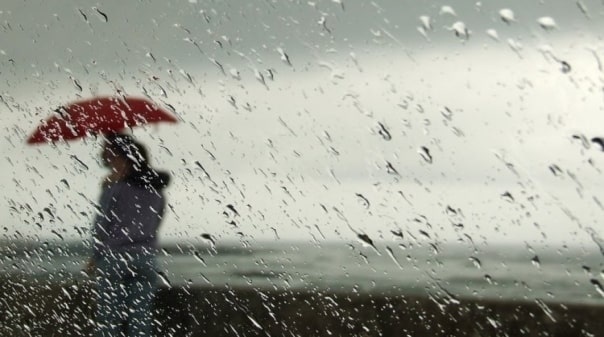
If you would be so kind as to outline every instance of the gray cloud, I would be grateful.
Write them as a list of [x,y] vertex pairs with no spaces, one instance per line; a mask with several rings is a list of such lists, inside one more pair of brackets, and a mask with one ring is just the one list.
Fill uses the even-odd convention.
[[[166,127],[135,132],[153,148],[156,165],[170,169],[177,178],[170,194],[174,209],[166,224],[164,237],[194,236],[203,231],[236,238],[223,217],[220,207],[229,202],[248,210],[239,230],[254,236],[273,237],[273,227],[294,237],[310,237],[308,227],[318,223],[329,237],[346,238],[352,233],[332,208],[341,209],[355,228],[377,235],[397,226],[414,230],[411,218],[423,213],[443,227],[440,238],[452,240],[458,236],[442,212],[449,203],[463,208],[468,217],[470,234],[498,240],[515,239],[507,227],[534,233],[526,237],[539,241],[542,233],[534,232],[533,222],[552,223],[550,236],[563,241],[578,227],[559,207],[566,205],[586,224],[602,215],[596,203],[599,160],[593,149],[584,149],[570,137],[574,133],[595,134],[601,124],[599,88],[597,56],[602,48],[595,35],[601,3],[585,1],[591,20],[572,2],[506,2],[518,21],[508,25],[500,20],[496,3],[448,2],[458,15],[440,14],[443,2],[380,1],[377,5],[367,2],[317,2],[314,7],[305,2],[179,2],[77,3],[57,5],[46,2],[12,2],[2,8],[2,33],[10,44],[0,46],[3,79],[0,88],[5,137],[0,154],[10,162],[2,163],[1,187],[6,191],[5,204],[18,209],[2,218],[9,236],[17,230],[53,237],[52,230],[75,236],[74,227],[86,227],[92,210],[87,199],[95,200],[102,171],[95,163],[95,144],[29,148],[22,144],[23,137],[58,104],[95,94],[111,94],[119,89],[173,106],[184,122],[176,128]],[[63,220],[39,230],[32,219],[51,203]],[[465,42],[447,28],[461,20],[472,33]],[[549,32],[540,28],[536,20],[544,15],[554,17],[559,27]],[[417,30],[421,15],[430,16],[432,25],[425,38]],[[367,212],[354,193],[366,195],[374,204]],[[417,151],[428,147],[434,161],[428,164]],[[217,185],[209,181],[194,163],[200,160]],[[76,155],[91,168],[83,171],[68,156]],[[563,168],[562,177],[553,176],[548,168],[553,163]],[[386,141],[379,133],[380,123],[389,129],[392,139]],[[500,197],[503,192],[511,192],[518,202],[512,205]],[[562,73],[559,60],[566,60],[573,68],[569,74]],[[494,41],[484,31],[496,28],[500,41]],[[391,163],[399,174],[388,173],[387,163]],[[62,186],[61,179],[69,180],[70,190]],[[18,210],[27,203],[33,210]],[[442,114],[446,106],[453,115]]]

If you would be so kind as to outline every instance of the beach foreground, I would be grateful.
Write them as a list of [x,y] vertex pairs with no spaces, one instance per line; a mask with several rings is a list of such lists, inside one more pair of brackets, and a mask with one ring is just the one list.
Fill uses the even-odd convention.
[[[384,295],[319,291],[288,291],[192,287],[164,287],[159,290],[156,305],[156,336],[540,336],[604,336],[604,306],[554,303],[443,298],[400,295]],[[6,279],[0,285],[0,336],[91,336],[93,305],[91,282],[76,282],[18,281]]]

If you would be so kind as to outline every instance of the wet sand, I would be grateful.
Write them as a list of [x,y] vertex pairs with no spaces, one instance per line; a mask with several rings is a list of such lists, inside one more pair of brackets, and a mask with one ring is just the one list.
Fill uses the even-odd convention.
[[[160,288],[156,302],[156,336],[455,336],[604,336],[604,305],[559,304],[528,301],[506,302],[493,300],[453,299],[400,295],[388,295],[307,291],[288,291],[191,287],[193,288]],[[93,297],[90,283],[26,282],[0,279],[0,336],[90,336],[92,329]]]

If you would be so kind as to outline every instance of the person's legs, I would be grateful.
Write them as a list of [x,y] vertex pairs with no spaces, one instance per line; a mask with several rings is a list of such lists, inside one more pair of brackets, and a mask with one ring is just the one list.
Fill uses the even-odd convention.
[[130,267],[134,274],[126,280],[126,287],[128,295],[126,302],[128,307],[128,337],[152,336],[153,331],[152,324],[152,314],[157,282],[157,277],[155,269],[155,259],[153,255],[147,254],[134,255],[130,263]]
[[125,292],[123,286],[123,267],[118,258],[114,257],[104,257],[96,261],[97,275],[97,282],[96,287],[97,293],[97,305],[95,321],[96,321],[95,334],[96,337],[116,337],[120,335],[122,319],[125,308]]

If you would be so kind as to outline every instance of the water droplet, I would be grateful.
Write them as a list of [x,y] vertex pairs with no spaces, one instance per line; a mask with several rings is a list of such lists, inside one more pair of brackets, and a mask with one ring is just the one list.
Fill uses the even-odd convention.
[[54,213],[52,212],[50,208],[46,207],[43,210],[43,212],[47,213],[51,219],[54,219],[55,217]]
[[575,134],[571,136],[573,137],[571,138],[576,139],[580,141],[583,148],[588,149],[590,148],[590,143],[584,134]]
[[194,254],[195,259],[203,265],[206,266],[206,263],[204,259],[203,259],[198,251],[195,251]]
[[445,5],[446,6],[442,6],[439,12],[440,15],[445,15],[457,16],[457,15],[455,11],[452,7]]
[[290,66],[292,66],[291,60],[290,59],[288,55],[283,49],[279,47],[278,49],[277,47],[277,51],[280,55],[281,60],[285,63]]
[[246,314],[247,317],[252,323],[255,327],[261,330],[263,329],[261,325],[249,315]]
[[87,15],[80,9],[78,9],[78,11],[86,23],[89,23]]
[[330,34],[332,33],[327,24],[327,18],[324,16],[322,16],[318,23],[328,34]]
[[457,127],[453,127],[452,130],[453,134],[458,137],[464,137],[465,135],[463,131]]
[[333,2],[340,5],[341,9],[344,10],[345,10],[345,8],[343,0],[332,0],[332,2]]
[[455,229],[459,230],[463,230],[465,227],[463,223],[452,223],[452,225],[453,225]]
[[563,172],[559,166],[555,164],[553,164],[549,166],[549,170],[555,175],[553,176],[560,176]]
[[389,247],[387,245],[386,249],[389,256],[400,269],[404,269],[403,268],[394,254],[393,250]]
[[404,236],[401,230],[400,229],[397,231],[391,230],[390,232],[395,236],[400,238],[403,239],[404,237]]
[[67,189],[70,189],[70,186],[67,180],[65,179],[61,179],[60,183],[61,182]]
[[393,138],[392,137],[388,129],[385,125],[380,122],[378,122],[379,127],[378,134],[380,134],[385,140],[389,141]]
[[368,199],[366,197],[359,193],[355,193],[355,194],[361,201],[364,207],[367,209],[370,207],[370,203]]
[[443,107],[445,108],[442,111],[441,109],[441,113],[447,120],[451,121],[453,116],[453,112],[447,107]]
[[186,80],[190,83],[192,84],[193,82],[193,80],[190,74],[185,71],[184,69],[180,69],[179,72],[183,77]]
[[241,80],[241,78],[240,74],[238,70],[234,68],[231,68],[229,71],[230,74],[232,78],[239,80]]
[[81,169],[85,170],[89,170],[88,164],[87,166],[82,160],[80,160],[77,156],[73,155],[70,155],[70,158],[74,160],[78,165]]
[[472,255],[469,259],[473,264],[476,268],[480,269],[482,268],[482,264],[480,260],[477,258],[473,256]]
[[430,155],[430,150],[426,147],[422,146],[418,151],[423,160],[430,164],[434,161],[433,160],[431,153]]
[[399,173],[393,166],[390,162],[386,162],[386,168],[388,173],[390,174],[399,175]]
[[506,9],[508,8],[504,9],[501,9],[499,12],[500,17],[505,23],[509,24],[515,21],[515,17],[514,12],[510,9]]
[[103,12],[99,9],[95,7],[92,8],[97,12],[104,22],[108,22],[108,16]]
[[417,31],[427,40],[429,40],[428,36],[425,29],[422,27],[417,27]]
[[540,261],[539,257],[536,254],[531,260],[532,264],[536,266],[536,267],[540,267],[541,264]]
[[492,277],[489,274],[485,274],[484,277],[486,281],[490,284],[494,284],[493,283]]
[[78,80],[73,77],[74,76],[69,76],[70,80],[71,79],[74,86],[80,93],[81,91],[82,93],[83,89],[81,85]]
[[579,1],[576,2],[577,6],[582,13],[588,18],[590,18],[589,12],[586,6],[583,2]]
[[367,234],[361,233],[357,233],[357,237],[361,242],[363,244],[372,247],[379,255],[379,252],[373,241]]
[[55,230],[53,230],[55,229],[51,230],[51,233],[57,236],[60,240],[64,240],[64,237],[59,233]]
[[492,38],[493,40],[498,41],[499,41],[499,37],[497,31],[494,29],[488,29],[486,32],[488,36]]
[[261,83],[266,86],[266,83],[264,75],[257,69],[254,69],[254,75],[257,80]]
[[422,28],[426,31],[427,31],[432,29],[431,20],[429,16],[420,16],[419,19],[422,24]]
[[515,200],[511,193],[508,191],[507,191],[500,196],[505,200],[509,202],[514,202]]
[[446,210],[446,214],[451,217],[455,217],[459,214],[458,213],[455,209],[450,206],[447,206],[445,212]]
[[227,204],[227,206],[226,206],[228,210],[232,212],[234,216],[240,216],[240,215],[233,205],[231,204]]
[[519,53],[523,46],[520,42],[511,38],[510,37],[507,41],[510,47],[514,52]]
[[235,98],[231,95],[228,96],[230,97],[226,100],[235,108],[237,108],[237,103]]
[[603,297],[604,297],[604,289],[601,283],[596,279],[590,279],[591,284],[594,285],[594,286],[599,294]]
[[604,151],[604,138],[599,137],[595,137],[591,139],[591,143],[592,142],[598,145],[600,151]]
[[225,70],[223,65],[217,60],[213,58],[208,58],[220,71],[224,76],[225,74]]
[[547,17],[542,17],[538,19],[537,20],[537,21],[541,28],[542,28],[545,30],[552,30],[556,28],[556,24],[555,20],[551,17],[545,16]]
[[456,21],[449,29],[449,30],[453,31],[457,37],[466,40],[470,37],[470,32],[467,28],[464,22],[460,21]]
[[550,320],[555,323],[556,321],[554,314],[551,309],[544,301],[540,299],[536,299],[535,302],[543,311]]
[[171,288],[172,288],[171,282],[170,281],[167,277],[163,272],[159,272],[157,273],[159,278],[166,287]]
[[201,237],[209,242],[213,248],[216,246],[216,241],[213,236],[207,233],[203,233],[202,235],[201,233]]

